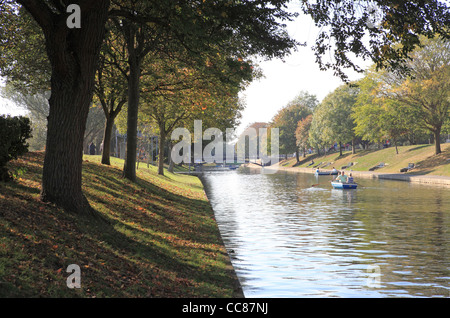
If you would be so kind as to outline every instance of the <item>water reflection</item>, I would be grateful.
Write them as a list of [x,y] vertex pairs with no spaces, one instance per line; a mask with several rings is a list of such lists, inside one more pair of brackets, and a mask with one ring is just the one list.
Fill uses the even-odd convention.
[[329,175],[317,178],[312,175],[281,173],[270,175],[236,172],[204,175],[205,188],[214,210],[222,235],[243,288],[246,297],[450,297],[450,247],[450,189],[419,185],[401,182],[363,179],[358,190],[336,190],[331,188]]

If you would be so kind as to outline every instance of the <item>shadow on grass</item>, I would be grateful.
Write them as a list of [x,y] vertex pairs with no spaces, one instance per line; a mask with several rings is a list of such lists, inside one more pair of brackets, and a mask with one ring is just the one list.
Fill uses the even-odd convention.
[[406,151],[406,152],[410,152],[421,149],[432,146],[433,145],[427,144],[423,144],[425,145],[419,145],[413,148],[411,148],[407,150]]
[[[39,192],[35,182],[28,186],[27,179],[40,181],[41,171],[31,167],[35,164],[42,168],[43,155],[36,160],[24,161],[27,171],[21,184],[2,185],[2,199],[0,203],[0,222],[1,252],[8,256],[0,263],[0,296],[5,297],[213,297],[233,296],[234,287],[224,268],[226,253],[221,245],[220,236],[207,201],[185,197],[158,187],[147,180],[139,179],[135,184],[121,178],[121,170],[92,163],[83,163],[83,182],[84,192],[94,209],[109,222],[102,222],[95,218],[83,217],[66,212],[56,206],[39,201],[34,194]],[[82,288],[78,290],[66,288],[66,269],[69,264],[77,264],[81,268]]]
[[416,163],[416,166],[421,170],[413,169],[404,174],[411,175],[425,175],[433,173],[437,169],[441,166],[448,165],[450,162],[450,147],[438,155],[434,155]]

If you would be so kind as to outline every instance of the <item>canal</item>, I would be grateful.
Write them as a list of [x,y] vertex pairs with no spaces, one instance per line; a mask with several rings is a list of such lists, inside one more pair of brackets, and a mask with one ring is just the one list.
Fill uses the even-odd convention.
[[355,180],[360,184],[356,190],[334,190],[330,184],[331,176],[317,176],[310,174],[279,172],[275,174],[263,174],[247,171],[231,171],[205,174],[202,178],[206,192],[214,210],[221,234],[246,297],[288,298],[301,297],[450,297],[450,188],[416,184],[400,181],[369,179]]

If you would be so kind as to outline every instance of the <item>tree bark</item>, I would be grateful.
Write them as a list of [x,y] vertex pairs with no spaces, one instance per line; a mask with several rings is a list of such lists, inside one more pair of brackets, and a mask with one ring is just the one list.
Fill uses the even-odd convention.
[[440,137],[441,127],[438,128],[437,127],[435,131],[433,131],[434,135],[435,151],[435,155],[437,155],[441,153],[442,152],[441,149]]
[[31,14],[41,27],[45,36],[47,53],[52,67],[51,84],[51,96],[49,100],[49,110],[46,148],[43,171],[41,197],[41,201],[54,203],[68,211],[91,216],[94,212],[82,192],[82,168],[83,140],[89,108],[93,97],[95,73],[99,59],[100,48],[104,37],[106,21],[110,2],[106,0],[90,1],[79,1],[81,12],[81,29],[69,29],[66,24],[65,13],[59,14],[52,13],[50,9],[43,1],[24,0],[19,1]]
[[164,146],[166,135],[165,137],[165,132],[163,127],[160,127],[159,146],[158,153],[158,174],[160,175],[164,175]]
[[114,120],[115,118],[111,116],[107,116],[106,119],[104,131],[103,142],[102,158],[101,163],[106,165],[110,165],[110,151],[111,143],[112,131],[114,124]]
[[171,157],[171,153],[173,145],[171,141],[169,141],[168,146],[169,150],[168,148],[168,158],[169,164],[168,171],[172,173],[173,173],[174,167],[174,163]]
[[140,61],[136,56],[130,53],[129,61],[130,69],[128,88],[128,107],[127,130],[127,155],[125,159],[124,172],[124,177],[134,182],[136,181],[136,171],[137,137],[138,110],[139,106],[139,100],[140,96],[139,92],[140,78]]

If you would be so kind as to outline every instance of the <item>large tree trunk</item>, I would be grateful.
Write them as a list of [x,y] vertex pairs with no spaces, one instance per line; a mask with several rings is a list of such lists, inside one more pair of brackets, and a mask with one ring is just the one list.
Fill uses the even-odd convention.
[[114,124],[114,120],[115,118],[111,116],[107,117],[106,118],[103,140],[103,145],[102,158],[101,163],[106,165],[110,165],[110,153],[111,143],[112,131]]
[[66,13],[59,15],[52,13],[43,1],[24,0],[20,2],[32,15],[43,30],[46,40],[47,53],[52,67],[50,107],[48,121],[47,139],[42,181],[41,199],[46,202],[54,203],[68,211],[75,212],[79,214],[91,214],[93,211],[82,192],[82,163],[83,141],[87,117],[94,90],[95,73],[99,59],[100,47],[104,37],[105,25],[108,13],[109,0],[87,1],[77,1],[81,9],[81,29],[69,29],[66,24]]
[[124,172],[124,177],[132,181],[136,181],[136,171],[137,137],[138,110],[139,106],[139,100],[140,66],[140,60],[131,54],[130,55],[129,60],[130,70],[128,86],[128,107],[127,130],[127,155],[125,159]]

